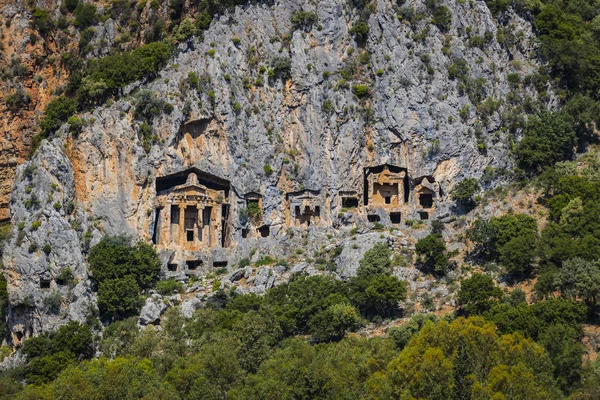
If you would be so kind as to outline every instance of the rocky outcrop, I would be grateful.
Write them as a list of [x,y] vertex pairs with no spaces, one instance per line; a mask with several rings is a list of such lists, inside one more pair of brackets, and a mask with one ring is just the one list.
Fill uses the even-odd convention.
[[140,325],[144,325],[153,324],[159,321],[161,314],[166,310],[168,306],[159,294],[154,294],[147,299],[140,313],[139,321]]
[[[198,251],[198,259],[211,261],[196,270],[201,275],[216,267],[231,266],[241,258],[269,254],[278,259],[300,254],[311,257],[332,237],[351,228],[370,226],[363,214],[343,211],[340,193],[364,193],[366,167],[387,164],[406,170],[411,182],[426,177],[439,188],[435,216],[448,216],[452,205],[448,195],[455,183],[465,177],[480,177],[486,167],[510,167],[509,142],[499,117],[504,105],[487,113],[485,125],[476,111],[474,95],[494,100],[502,99],[514,90],[506,74],[528,75],[539,67],[530,55],[531,26],[515,15],[507,15],[513,34],[521,33],[521,46],[509,50],[494,40],[499,30],[484,2],[447,3],[453,19],[448,33],[443,33],[427,19],[411,24],[398,17],[397,5],[389,0],[378,0],[368,19],[369,35],[364,47],[357,44],[350,30],[362,15],[349,1],[323,0],[316,3],[305,1],[285,1],[241,7],[216,19],[203,37],[181,45],[175,57],[154,81],[141,86],[163,104],[163,111],[154,115],[152,136],[147,138],[134,111],[140,82],[125,89],[125,96],[80,116],[89,123],[76,138],[64,126],[52,141],[46,141],[33,159],[19,167],[11,196],[11,215],[16,235],[5,254],[11,304],[10,327],[15,341],[73,318],[82,320],[94,302],[85,267],[85,251],[102,235],[131,234],[150,242],[156,218],[157,178],[194,168],[230,183],[228,246]],[[402,241],[401,235],[376,234],[364,235],[354,245],[349,239],[335,265],[341,276],[352,276],[364,251],[379,240]],[[246,237],[245,193],[261,194],[262,223],[270,229]],[[319,215],[319,224],[297,227],[290,213],[290,192],[314,215]],[[310,28],[295,29],[291,22],[293,12],[301,10],[316,13],[319,21]],[[277,284],[274,272],[265,268],[253,277],[257,293]],[[60,312],[53,314],[43,307],[56,290],[61,295]],[[57,280],[68,266],[78,283],[61,286]],[[182,254],[167,249],[161,252],[165,268]],[[471,45],[472,36],[493,38],[482,49]],[[416,1],[404,4],[426,12],[424,2]],[[230,277],[228,285],[247,276],[239,272]],[[47,256],[43,250],[46,243],[52,247]],[[34,193],[39,203],[31,205]],[[39,288],[47,281],[51,288]]]
[[95,307],[95,295],[90,287],[84,255],[85,249],[95,242],[92,216],[80,211],[74,212],[75,183],[72,166],[60,139],[45,142],[32,160],[18,168],[10,204],[14,230],[12,242],[5,247],[3,258],[9,290],[8,322],[11,327],[12,341],[17,344],[25,337],[43,330],[51,330],[64,321],[73,319],[83,322],[88,316],[93,315]]

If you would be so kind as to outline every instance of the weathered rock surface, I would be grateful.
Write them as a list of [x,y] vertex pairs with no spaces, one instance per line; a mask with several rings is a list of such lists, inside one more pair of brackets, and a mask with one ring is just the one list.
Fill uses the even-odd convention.
[[[509,145],[498,112],[492,113],[486,126],[479,125],[487,151],[481,152],[473,129],[478,119],[468,95],[449,75],[448,68],[458,59],[464,59],[470,77],[483,85],[482,91],[490,98],[502,99],[512,90],[505,75],[510,72],[529,74],[539,67],[531,55],[531,25],[513,14],[507,17],[522,36],[520,47],[509,52],[493,39],[484,49],[468,46],[469,36],[491,32],[495,38],[498,28],[484,2],[448,2],[453,24],[446,35],[425,20],[414,28],[398,19],[394,1],[378,0],[368,21],[369,37],[364,48],[358,47],[349,31],[359,15],[349,2],[338,0],[306,1],[294,0],[240,7],[214,21],[204,37],[181,46],[173,61],[151,82],[141,86],[172,106],[172,111],[156,115],[153,122],[156,139],[148,152],[143,148],[139,121],[134,118],[134,96],[127,96],[80,116],[90,123],[76,139],[63,127],[52,141],[45,141],[33,159],[18,168],[9,206],[15,234],[4,255],[10,295],[9,323],[14,342],[72,319],[84,320],[95,302],[86,271],[85,253],[102,235],[129,234],[150,241],[156,195],[156,178],[194,167],[231,182],[232,247],[214,251],[231,266],[241,258],[266,255],[283,259],[297,253],[312,258],[343,225],[365,228],[367,221],[341,213],[338,191],[362,189],[364,182],[364,167],[388,163],[406,168],[411,176],[433,176],[445,198],[457,181],[465,177],[480,177],[486,167],[509,167]],[[306,189],[318,191],[326,200],[320,227],[297,229],[289,226],[285,193]],[[409,243],[398,235],[376,232],[345,239],[344,249],[335,262],[339,274],[344,277],[354,274],[361,256],[375,243],[384,240],[393,246],[405,246]],[[243,239],[240,211],[244,206],[244,193],[262,193],[263,223],[270,225],[270,236]],[[316,11],[319,28],[294,30],[290,22],[293,11]],[[255,276],[250,290],[261,293],[278,283],[274,269],[264,268]],[[268,72],[277,56],[291,59],[290,79],[270,78]],[[59,314],[47,311],[46,300],[55,290],[62,298]],[[70,286],[58,284],[60,274],[69,267],[78,283]],[[358,99],[351,86],[367,85],[371,95]],[[110,23],[98,34],[98,41],[115,34]],[[318,272],[308,264],[295,264],[290,271]],[[437,215],[448,215],[451,203],[445,200],[436,210]],[[241,279],[240,271],[222,282],[223,288]],[[152,303],[145,319],[151,322],[159,305]],[[189,76],[198,76],[201,88],[190,88]],[[409,1],[407,5],[425,9],[424,1]],[[124,90],[130,94],[141,85],[137,82]],[[370,54],[364,64],[359,59],[364,50]],[[197,305],[184,303],[188,314]],[[48,255],[42,250],[47,243],[52,247]]]
[[157,294],[154,294],[147,299],[141,311],[139,321],[140,325],[144,325],[153,324],[157,322],[162,314],[167,308],[167,305],[161,296]]

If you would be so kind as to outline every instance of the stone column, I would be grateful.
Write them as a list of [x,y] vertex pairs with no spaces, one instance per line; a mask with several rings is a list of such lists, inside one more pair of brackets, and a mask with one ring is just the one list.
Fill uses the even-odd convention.
[[203,240],[202,217],[203,209],[203,205],[199,203],[197,205],[197,211],[198,215],[197,220],[197,225],[195,229],[197,233],[198,236],[197,240],[200,242],[204,241]]
[[186,205],[187,204],[183,203],[179,205],[180,209],[179,232],[179,240],[180,244],[185,244],[187,239],[186,240],[185,227],[185,213]]
[[214,227],[216,242],[215,247],[221,247],[222,241],[221,223],[222,217],[222,205],[218,203],[215,212],[215,229]]
[[160,222],[160,231],[161,235],[159,243],[163,243],[167,245],[171,242],[170,232],[171,214],[171,203],[166,203],[163,209],[164,210],[163,215],[159,222]]

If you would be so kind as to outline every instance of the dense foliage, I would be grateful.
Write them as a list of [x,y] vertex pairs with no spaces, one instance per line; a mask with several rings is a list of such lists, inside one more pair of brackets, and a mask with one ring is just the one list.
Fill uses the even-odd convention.
[[524,130],[524,137],[519,144],[517,151],[517,155],[521,166],[527,169],[535,169],[540,170],[544,167],[551,166],[558,161],[571,158],[575,147],[576,139],[576,135],[571,125],[560,114],[547,112],[537,116],[531,116],[528,120]]
[[88,359],[93,355],[93,339],[92,332],[89,326],[75,321],[71,321],[52,334],[45,334],[29,339],[24,345],[22,350],[27,359],[27,363],[25,369],[25,376],[28,382],[35,383],[41,383],[48,382],[56,378],[62,370],[72,363],[77,360]]
[[[160,332],[148,328],[139,332],[133,320],[118,321],[107,329],[99,345],[106,358],[70,364],[48,385],[29,385],[24,389],[8,377],[1,378],[0,384],[14,391],[18,399],[43,398],[47,399],[62,398],[79,399],[100,398],[215,399],[224,397],[237,399],[258,398],[294,399],[315,398],[333,399],[394,398],[493,398],[561,399],[563,395],[554,378],[554,366],[551,354],[540,345],[518,333],[500,333],[493,324],[480,318],[435,321],[435,318],[416,318],[413,331],[406,330],[406,343],[400,347],[396,338],[348,338],[332,343],[312,345],[302,338],[282,340],[281,331],[266,310],[242,313],[228,310],[200,309],[188,320],[175,309],[169,311]],[[596,383],[593,366],[583,372]],[[592,391],[594,386],[590,383],[580,391]]]
[[532,270],[535,254],[535,248],[537,237],[537,222],[533,217],[523,214],[507,214],[500,217],[494,217],[488,220],[476,220],[467,233],[468,238],[477,244],[477,249],[484,258],[498,261],[504,266],[507,273],[515,275],[528,275]]
[[89,259],[90,271],[97,285],[98,295],[98,306],[102,317],[109,320],[122,319],[137,314],[141,306],[140,291],[152,287],[158,279],[161,269],[161,264],[153,247],[141,241],[131,246],[131,239],[124,237],[118,236],[104,238],[90,250]]
[[435,234],[433,233],[418,241],[415,246],[416,252],[420,257],[420,266],[422,270],[439,275],[443,275],[448,269],[450,265],[450,262],[445,243],[442,238],[441,234]]
[[474,197],[476,193],[480,190],[480,186],[476,178],[466,178],[457,183],[451,194],[453,200],[466,209],[470,210],[474,207],[476,203]]
[[[275,398],[280,399],[333,398],[493,398],[559,399],[563,396],[555,380],[552,353],[518,333],[499,333],[494,325],[480,318],[460,319],[450,322],[426,318],[415,318],[415,330],[407,334],[407,343],[399,347],[397,339],[377,339],[349,338],[333,343],[312,345],[303,339],[282,340],[281,332],[266,311],[245,313],[208,309],[199,311],[189,320],[175,310],[169,312],[160,333],[148,328],[138,333],[134,320],[127,320],[113,324],[106,331],[100,345],[106,358],[72,364],[57,375],[50,385],[28,386],[15,397],[23,399],[36,397],[84,399],[93,398],[207,398]],[[12,380],[6,376],[1,383],[7,387]],[[549,331],[549,335],[560,335],[565,331]],[[14,392],[22,390],[18,384],[12,383]]]

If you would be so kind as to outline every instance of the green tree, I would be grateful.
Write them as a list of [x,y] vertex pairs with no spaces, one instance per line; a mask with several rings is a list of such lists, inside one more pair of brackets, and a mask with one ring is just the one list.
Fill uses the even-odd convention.
[[74,17],[74,25],[79,29],[84,29],[90,26],[95,24],[99,21],[99,17],[96,12],[96,6],[88,3],[82,0],[80,0],[77,5],[73,11]]
[[584,353],[584,346],[579,342],[580,334],[573,328],[567,325],[557,324],[549,327],[540,335],[539,342],[546,350],[554,366],[554,376],[558,385],[566,392],[575,387],[580,381],[582,370],[582,357]]
[[475,178],[465,178],[456,184],[451,193],[451,198],[466,209],[470,210],[475,207],[475,202],[473,196],[480,190],[480,186],[478,182]]
[[105,237],[96,245],[90,251],[88,259],[90,265],[90,269],[94,278],[98,283],[108,279],[118,279],[126,276],[131,275],[140,288],[149,288],[155,283],[159,276],[161,269],[161,264],[157,254],[152,246],[142,242],[131,245],[131,239],[123,236],[117,236],[113,237]]
[[589,261],[579,258],[575,258],[564,263],[562,267],[555,276],[554,284],[560,291],[563,296],[574,299],[582,299],[586,304],[591,315],[594,315],[598,309],[600,298],[600,262],[596,261]]
[[535,247],[537,238],[533,235],[527,235],[525,236],[518,236],[510,240],[499,249],[499,260],[509,274],[520,276],[526,276],[530,274],[536,254]]
[[445,274],[449,267],[449,263],[450,263],[446,247],[441,235],[437,234],[430,234],[416,243],[416,252],[420,257],[421,268],[428,272],[439,274]]
[[[392,398],[414,398],[445,399],[450,397],[455,390],[469,393],[472,386],[473,398],[531,398],[535,399],[560,398],[561,394],[551,378],[552,364],[542,348],[532,341],[517,334],[499,336],[494,325],[479,318],[459,318],[451,323],[441,321],[436,324],[428,323],[413,338],[397,357],[389,363],[386,373],[392,384]],[[523,381],[522,376],[528,377]]]
[[407,291],[405,283],[401,281],[395,276],[381,275],[372,279],[365,291],[365,304],[363,305],[367,313],[375,315],[386,316],[394,315],[397,311],[399,302],[406,299]]
[[356,42],[360,45],[364,45],[368,38],[369,31],[369,27],[367,21],[360,19],[351,27],[349,31],[353,36]]
[[357,270],[357,276],[362,278],[363,276],[369,278],[378,275],[391,273],[391,259],[392,253],[386,242],[381,242],[376,244],[370,249],[366,251],[359,263],[359,266]]
[[98,288],[98,306],[101,316],[111,321],[118,320],[133,316],[138,314],[142,304],[139,287],[136,282],[133,276],[129,275],[118,279],[106,279],[99,283]]
[[558,161],[568,159],[572,157],[576,139],[575,133],[572,127],[560,114],[548,112],[535,116],[530,117],[524,129],[524,136],[517,148],[517,156],[522,167],[531,170],[540,171],[543,167],[552,165]]
[[471,277],[462,281],[458,296],[458,303],[462,311],[467,315],[480,315],[491,309],[502,297],[502,290],[495,285],[493,280],[490,276],[476,273],[471,276]]
[[52,389],[58,399],[74,399],[81,400],[94,398],[109,399],[124,399],[143,398],[162,399],[166,400],[179,398],[178,394],[171,385],[159,377],[150,360],[144,359],[139,360],[132,357],[118,358],[111,360],[102,358],[71,367],[64,371],[52,384]]
[[259,313],[255,311],[249,311],[233,325],[232,330],[239,343],[237,354],[237,358],[244,369],[250,372],[255,372],[263,361],[269,358],[275,346],[281,338],[282,332],[272,313],[266,312]]

